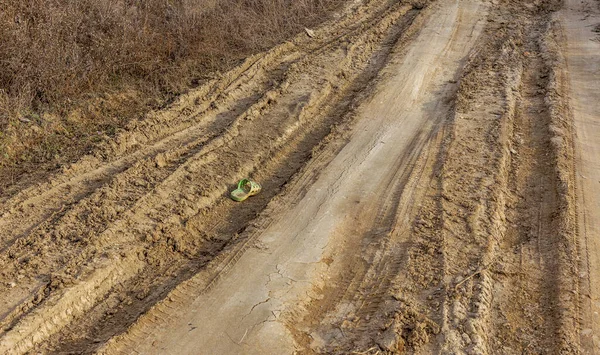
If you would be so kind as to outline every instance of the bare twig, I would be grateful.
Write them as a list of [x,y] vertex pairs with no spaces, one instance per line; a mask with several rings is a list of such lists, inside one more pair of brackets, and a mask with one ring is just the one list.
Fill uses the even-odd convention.
[[460,285],[461,285],[467,281],[468,280],[472,278],[486,270],[494,263],[492,262],[490,262],[490,263],[477,270],[477,271],[471,274],[456,284],[454,288],[455,290],[456,291]]

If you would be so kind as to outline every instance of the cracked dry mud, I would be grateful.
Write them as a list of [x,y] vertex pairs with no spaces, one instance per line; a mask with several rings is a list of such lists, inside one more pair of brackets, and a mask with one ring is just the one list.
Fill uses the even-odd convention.
[[[595,0],[453,0],[417,1],[360,0],[351,2],[329,22],[261,54],[187,94],[165,110],[152,113],[62,172],[10,196],[0,196],[0,353],[203,354],[364,354],[409,353],[479,354],[600,353],[600,69],[600,3]],[[226,197],[237,180],[249,176],[263,184],[262,193],[237,204]]]

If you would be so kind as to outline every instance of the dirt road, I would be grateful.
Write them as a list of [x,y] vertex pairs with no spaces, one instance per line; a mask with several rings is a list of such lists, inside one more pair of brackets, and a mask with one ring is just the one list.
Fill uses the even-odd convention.
[[[131,126],[64,171],[8,197],[0,195],[0,353],[211,354],[357,353],[364,354],[399,353],[593,353],[600,350],[600,248],[600,155],[598,123],[600,11],[594,0],[576,1],[457,0],[415,1],[352,1],[334,19],[265,53],[257,55]],[[226,198],[237,180],[248,176],[261,182],[264,191],[241,204]]]
[[[119,349],[128,354],[134,349],[142,353],[194,353],[195,349],[202,348],[208,353],[294,353],[294,334],[286,326],[294,326],[294,319],[299,319],[298,305],[312,303],[313,287],[323,287],[331,280],[330,271],[343,268],[339,263],[345,248],[367,242],[361,238],[376,240],[392,233],[406,238],[413,206],[419,201],[423,190],[419,185],[426,186],[431,173],[424,170],[431,165],[427,158],[429,150],[436,150],[439,144],[438,133],[449,116],[449,100],[456,88],[455,80],[482,28],[486,6],[476,1],[444,1],[423,19],[426,24],[407,48],[393,54],[396,58],[385,68],[386,78],[379,83],[376,94],[357,110],[356,124],[348,135],[349,141],[321,171],[315,181],[306,187],[307,179],[299,178],[292,191],[306,190],[304,197],[287,209],[263,231],[253,237],[253,242],[261,247],[247,250],[222,280],[205,292],[203,288],[183,287],[183,303],[154,311],[159,312],[169,319],[165,323],[153,321],[150,313],[132,332],[149,335],[135,340],[128,348]],[[406,217],[397,220],[398,210]],[[358,307],[357,300],[352,300],[352,307]],[[307,172],[314,170],[309,163]],[[218,320],[215,324],[205,319]]]

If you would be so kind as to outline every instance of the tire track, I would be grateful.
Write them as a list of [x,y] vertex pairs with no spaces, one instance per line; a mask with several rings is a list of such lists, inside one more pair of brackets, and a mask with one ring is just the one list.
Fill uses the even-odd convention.
[[[411,325],[403,324],[402,316],[423,319],[421,311],[410,303],[402,270],[410,266],[409,247],[412,243],[413,221],[432,177],[435,173],[444,133],[438,131],[448,119],[455,93],[452,84],[461,74],[464,61],[460,59],[455,70],[447,88],[440,88],[430,110],[434,118],[415,135],[406,156],[400,157],[390,170],[396,173],[387,180],[390,185],[378,188],[384,194],[374,198],[374,205],[357,212],[355,222],[347,227],[349,233],[358,233],[355,244],[349,244],[344,264],[337,268],[341,274],[333,284],[320,291],[324,298],[312,301],[310,308],[314,313],[305,316],[305,324],[294,328],[309,329],[312,332],[300,331],[294,336],[306,347],[321,353],[342,353],[355,352],[374,353],[378,351],[399,352],[416,345],[418,334],[409,331]],[[485,10],[485,6],[475,2],[464,2],[454,9],[454,24],[445,30],[449,36],[439,54],[441,58],[457,52],[458,41],[470,36],[474,41],[483,24],[474,17],[475,9]],[[425,317],[423,321],[425,332],[437,332],[437,326]],[[424,85],[425,90],[432,88]],[[434,77],[438,73],[433,69]],[[329,271],[335,275],[337,271]]]
[[[441,194],[425,204],[410,254],[409,277],[400,300],[410,305],[399,321],[406,334],[404,343],[413,350],[459,353],[487,353],[578,352],[572,294],[578,294],[571,261],[576,259],[571,238],[569,210],[571,192],[567,191],[569,170],[562,139],[568,147],[567,134],[556,138],[557,127],[565,125],[556,84],[551,79],[553,54],[546,50],[543,43],[552,11],[557,8],[551,2],[536,4],[507,2],[492,9],[485,33],[469,62],[458,93],[454,127],[442,165],[439,185],[429,195]],[[438,321],[441,327],[436,342],[430,341],[436,332],[430,321]],[[441,263],[443,273],[441,278],[432,273]]]

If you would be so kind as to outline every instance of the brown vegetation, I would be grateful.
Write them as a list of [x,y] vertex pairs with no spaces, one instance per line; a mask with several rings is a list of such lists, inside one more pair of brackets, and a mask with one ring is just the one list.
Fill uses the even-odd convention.
[[141,117],[150,109],[160,107],[177,95],[203,81],[214,72],[225,69],[248,55],[265,49],[322,20],[342,0],[99,0],[0,0],[0,133],[0,195],[5,195],[11,186],[22,185],[27,174],[66,164],[87,151],[96,142],[112,134],[129,120]]

